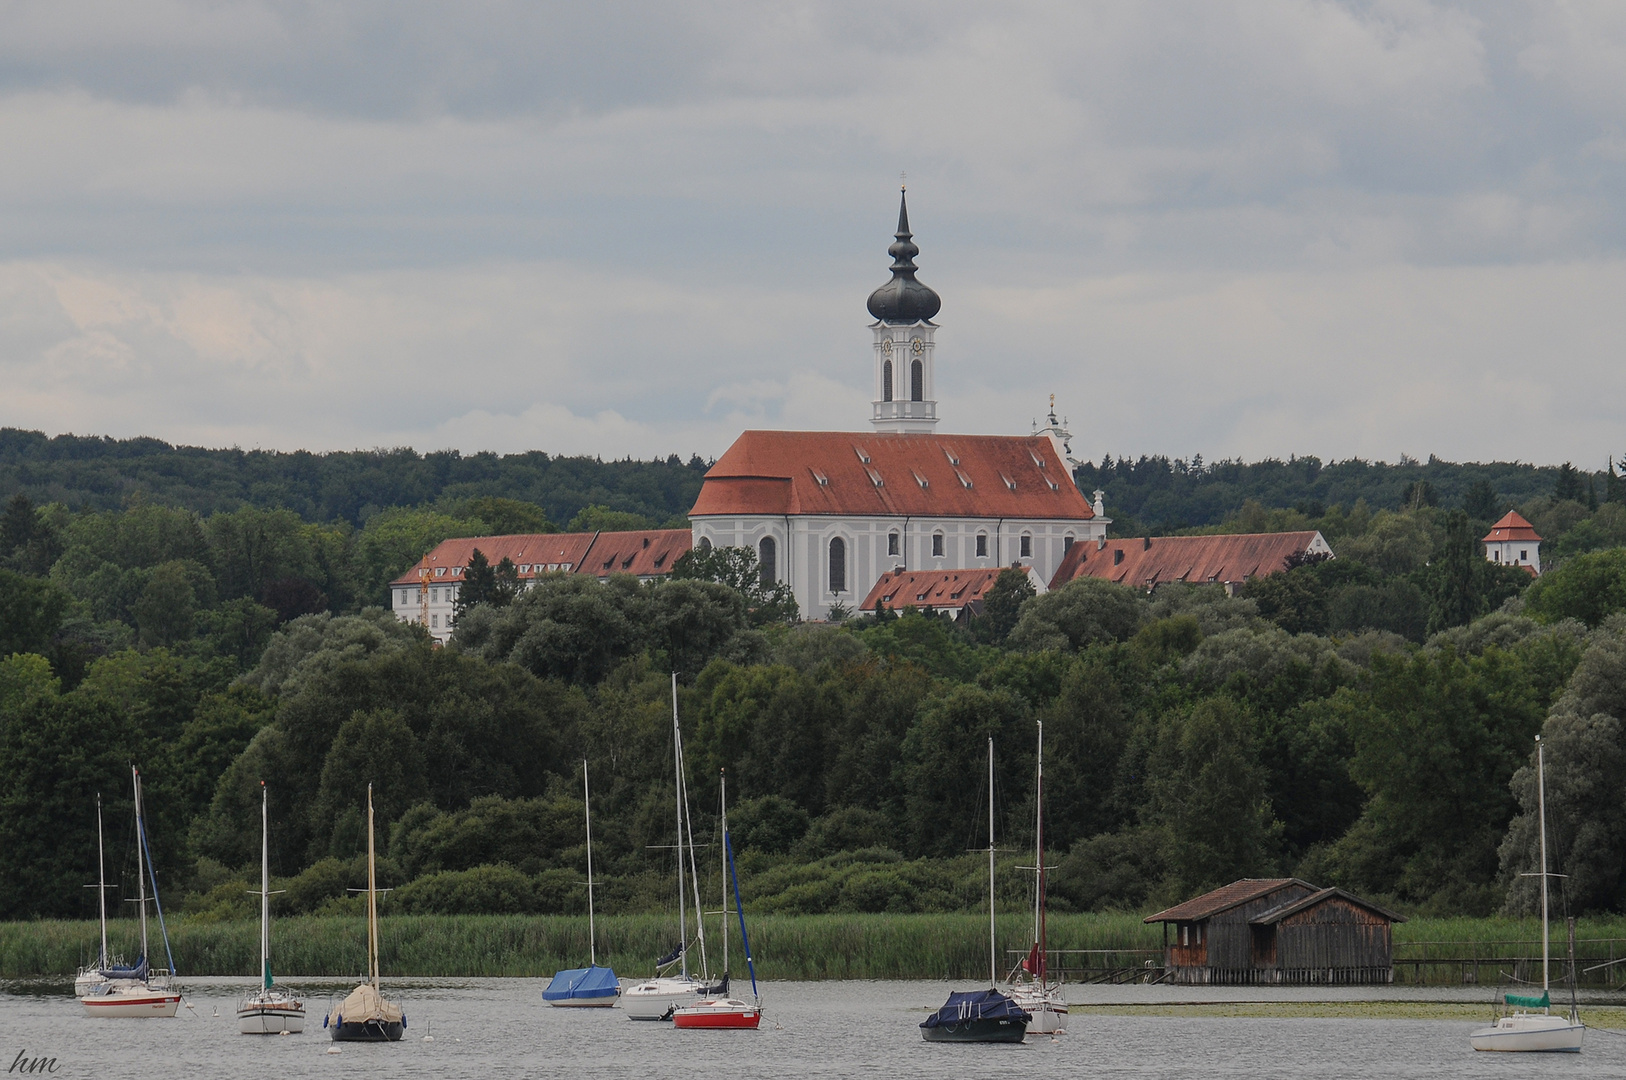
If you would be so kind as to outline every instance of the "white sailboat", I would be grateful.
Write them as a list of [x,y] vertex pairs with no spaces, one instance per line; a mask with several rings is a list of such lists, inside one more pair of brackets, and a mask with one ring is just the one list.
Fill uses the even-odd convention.
[[83,999],[109,980],[104,973],[105,969],[122,966],[121,962],[110,961],[108,950],[107,935],[106,890],[111,887],[106,883],[101,795],[97,794],[98,846],[98,884],[84,887],[98,889],[100,932],[100,952],[96,963],[79,968],[75,980],[75,996]]
[[241,1034],[277,1034],[302,1032],[305,1018],[305,1006],[297,997],[275,984],[269,958],[269,902],[268,805],[266,786],[262,780],[262,887],[259,893],[261,900],[261,987],[240,1002],[237,1012]]
[[154,877],[154,901],[170,965],[169,969],[152,969],[149,962],[145,888],[150,861],[146,840],[139,771],[132,766],[137,849],[138,903],[140,915],[141,955],[134,967],[104,969],[100,972],[105,981],[93,986],[88,994],[80,999],[87,1016],[122,1018],[173,1017],[177,1014],[181,995],[171,987],[170,976],[173,964]]
[[1473,1050],[1523,1052],[1580,1052],[1585,1030],[1572,1003],[1568,1015],[1552,1015],[1550,997],[1550,952],[1548,879],[1550,875],[1547,870],[1544,782],[1544,753],[1540,735],[1536,739],[1538,774],[1538,802],[1540,866],[1539,877],[1542,913],[1542,993],[1540,997],[1503,994],[1505,1004],[1515,1007],[1512,1013],[1498,1018],[1492,1026],[1476,1030],[1469,1036]]
[[1046,877],[1044,853],[1043,754],[1043,723],[1039,720],[1036,782],[1036,882],[1034,916],[1034,943],[1028,955],[1012,973],[1011,998],[1031,1016],[1026,1034],[1051,1035],[1065,1033],[1069,1011],[1058,982],[1049,981],[1046,927]]
[[397,1041],[403,1037],[407,1017],[402,1009],[382,996],[379,984],[379,964],[374,815],[371,783],[368,788],[368,877],[367,898],[368,942],[368,979],[360,984],[324,1018],[324,1023],[333,1041],[362,1041],[366,1042]]
[[[724,985],[719,995],[705,994],[695,1001],[677,1006],[672,1015],[674,1026],[679,1029],[728,1030],[757,1030],[761,1017],[760,996],[754,974],[754,963],[746,929],[726,817],[726,773],[720,773],[720,796],[723,876],[722,881],[721,939],[723,944]],[[753,991],[753,1001],[749,1003],[727,996],[729,888],[731,882],[733,887],[734,901]]]
[[543,994],[544,1000],[555,1007],[614,1007],[620,996],[620,985],[613,969],[596,965],[596,936],[594,907],[588,761],[584,757],[583,764],[585,833],[586,837],[590,964],[587,968],[562,970],[556,973]]
[[[657,972],[674,964],[680,968],[677,975],[660,975],[635,983],[624,990],[621,1002],[629,1020],[668,1020],[678,1006],[696,1001],[702,995],[713,989],[726,993],[726,977],[720,988],[707,987],[705,979],[706,970],[704,924],[693,860],[692,826],[689,819],[677,696],[677,675],[672,674],[672,700],[678,834],[677,855],[680,943],[674,953],[657,962]],[[688,944],[684,862],[686,853],[690,861],[689,877],[693,887],[697,934],[701,957],[702,979],[695,979],[688,970]]]

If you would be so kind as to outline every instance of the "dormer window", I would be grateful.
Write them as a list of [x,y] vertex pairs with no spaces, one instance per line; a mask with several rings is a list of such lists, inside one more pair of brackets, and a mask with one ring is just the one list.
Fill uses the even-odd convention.
[[958,467],[960,463],[960,459],[948,447],[943,447],[944,452],[947,459],[952,466]]
[[1030,450],[1030,456],[1038,468],[1046,468],[1046,462]]
[[974,486],[972,482],[964,473],[955,468],[955,474],[965,489],[970,489]]
[[810,472],[813,477],[820,487],[827,487],[829,482],[828,477],[818,470],[810,467]]
[[1014,480],[1013,480],[1002,472],[999,475],[1009,491],[1014,493],[1017,489],[1017,486]]
[[854,446],[855,453],[861,462],[866,465],[871,464],[871,459],[860,446]]
[[865,468],[873,484],[876,488],[880,488],[884,485],[882,478],[876,470]]
[[443,577],[446,572],[446,568],[440,567],[435,569],[435,578]]
[[919,486],[923,491],[929,487],[929,481],[918,473],[912,471],[913,476]]

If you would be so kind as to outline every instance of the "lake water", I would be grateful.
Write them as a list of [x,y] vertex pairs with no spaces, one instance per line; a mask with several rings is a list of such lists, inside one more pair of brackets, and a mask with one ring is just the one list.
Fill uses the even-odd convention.
[[[237,1034],[234,1010],[247,980],[187,979],[181,987],[194,1008],[171,1020],[86,1019],[66,986],[0,985],[0,1076],[20,1052],[57,1058],[59,1077],[250,1078],[254,1080],[367,1077],[683,1077],[692,1080],[730,1080],[737,1077],[871,1077],[989,1078],[998,1074],[1061,1078],[1262,1077],[1326,1080],[1339,1077],[1614,1078],[1626,1071],[1626,1038],[1593,1032],[1582,1055],[1477,1055],[1467,1046],[1468,1021],[1222,1018],[1116,1015],[1086,1007],[1074,1010],[1067,1035],[1017,1046],[925,1044],[916,1026],[949,992],[941,982],[840,982],[763,984],[766,1019],[758,1032],[698,1032],[627,1020],[620,1010],[565,1010],[542,1004],[543,981],[529,979],[387,980],[387,993],[408,1010],[408,1037],[397,1044],[345,1044],[336,1056],[320,1024],[327,1007],[352,984],[333,980],[292,980],[307,996],[311,1028],[298,1036],[252,1037]],[[1406,998],[1487,1002],[1487,989],[1426,988],[1293,988],[1069,987],[1068,998],[1079,1005],[1238,1000],[1328,1001]]]

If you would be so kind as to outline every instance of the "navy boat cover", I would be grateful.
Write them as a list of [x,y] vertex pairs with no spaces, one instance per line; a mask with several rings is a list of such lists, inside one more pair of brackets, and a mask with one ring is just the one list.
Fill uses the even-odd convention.
[[944,1025],[962,1024],[968,1021],[982,1019],[993,1020],[1008,1019],[1026,1022],[1031,1019],[1029,1014],[1008,997],[996,990],[990,989],[978,991],[951,993],[946,1003],[919,1026],[929,1028]]
[[616,993],[619,985],[618,980],[612,969],[594,966],[582,969],[571,969],[558,972],[544,991],[543,996],[547,1001],[606,997]]
[[122,980],[145,981],[149,973],[149,963],[143,955],[136,965],[128,967],[114,967],[100,969],[99,974],[110,980]]

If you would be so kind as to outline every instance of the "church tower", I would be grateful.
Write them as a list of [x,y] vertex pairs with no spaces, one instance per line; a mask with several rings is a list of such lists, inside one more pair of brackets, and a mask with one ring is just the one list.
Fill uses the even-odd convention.
[[868,312],[877,320],[871,327],[874,337],[875,363],[875,395],[871,422],[878,432],[933,432],[937,421],[933,366],[934,336],[937,325],[930,321],[939,311],[942,300],[932,289],[916,280],[917,269],[913,260],[920,250],[911,240],[905,192],[900,194],[900,212],[895,241],[887,251],[893,258],[892,279],[869,295]]

